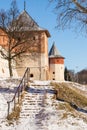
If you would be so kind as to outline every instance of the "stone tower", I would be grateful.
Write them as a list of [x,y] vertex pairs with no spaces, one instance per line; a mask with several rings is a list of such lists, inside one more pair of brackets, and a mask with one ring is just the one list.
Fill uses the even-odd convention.
[[28,50],[25,54],[22,54],[19,58],[18,56],[17,62],[17,66],[15,67],[19,68],[17,70],[18,76],[22,77],[24,73],[26,68],[29,67],[30,69],[30,77],[34,80],[48,80],[49,72],[48,55],[48,39],[50,36],[50,35],[49,31],[40,27],[34,20],[26,11],[25,9],[19,16],[17,19],[19,23],[20,26],[22,23],[22,27],[20,31],[19,29],[20,32],[24,31],[23,32],[27,38],[26,37],[26,41],[25,45],[26,43]]
[[50,76],[50,80],[64,81],[64,57],[60,55],[60,54],[57,49],[55,45],[55,44],[54,42],[50,50],[49,55],[49,66]]

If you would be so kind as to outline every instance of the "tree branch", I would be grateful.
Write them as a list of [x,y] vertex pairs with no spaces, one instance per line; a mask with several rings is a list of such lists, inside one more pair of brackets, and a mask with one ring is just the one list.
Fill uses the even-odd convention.
[[11,59],[13,59],[21,54],[25,53],[27,51],[23,50],[25,51],[21,51],[13,55]]
[[77,7],[78,7],[81,12],[82,10],[82,12],[87,14],[87,8],[82,6],[77,0],[72,0]]

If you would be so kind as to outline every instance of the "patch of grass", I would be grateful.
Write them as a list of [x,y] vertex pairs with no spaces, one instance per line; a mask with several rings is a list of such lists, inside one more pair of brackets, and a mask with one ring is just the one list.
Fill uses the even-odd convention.
[[10,120],[14,120],[12,119],[17,120],[19,118],[20,114],[20,106],[18,104],[15,109],[16,110],[13,110],[11,114],[10,113],[8,117],[7,115],[7,119]]
[[60,103],[58,107],[58,109],[63,110],[64,110],[62,113],[62,119],[64,119],[68,118],[69,115],[75,118],[79,115],[75,110],[75,109],[72,108],[69,104],[70,103]]
[[69,111],[69,112],[73,112],[75,110],[67,103],[60,103],[58,107],[58,109]]
[[24,91],[20,96],[19,103],[16,103],[15,106],[15,111],[13,108],[13,110],[7,117],[7,118],[9,121],[9,125],[13,124],[12,120],[13,121],[14,120],[18,120],[20,116],[21,107],[22,103],[22,99],[24,98],[24,93],[25,95]]
[[51,83],[51,85],[55,86],[56,91],[57,89],[58,95],[57,93],[57,98],[61,99],[69,103],[73,103],[79,107],[83,108],[87,106],[87,97],[84,97],[86,96],[80,93],[79,92],[79,91],[72,89],[74,88],[69,87],[69,84],[67,83]]
[[68,116],[69,115],[65,112],[66,113],[63,113],[62,119],[66,119]]

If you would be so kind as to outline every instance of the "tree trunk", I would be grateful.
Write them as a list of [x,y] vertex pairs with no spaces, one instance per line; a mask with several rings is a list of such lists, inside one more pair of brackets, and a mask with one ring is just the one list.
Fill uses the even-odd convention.
[[8,60],[9,74],[11,78],[13,75],[11,62],[11,59]]

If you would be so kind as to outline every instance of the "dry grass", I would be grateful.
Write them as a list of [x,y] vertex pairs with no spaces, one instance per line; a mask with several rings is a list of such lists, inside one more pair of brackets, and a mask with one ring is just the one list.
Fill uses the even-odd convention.
[[75,110],[67,103],[60,103],[58,107],[58,109],[69,111],[69,112],[73,112]]
[[72,116],[74,118],[82,119],[83,121],[87,123],[87,117],[85,113],[80,112],[76,110],[72,107],[71,107],[70,103],[74,103],[76,105],[81,108],[87,107],[87,98],[85,94],[82,93],[84,92],[78,91],[79,90],[72,87],[74,86],[70,86],[73,84],[67,83],[51,83],[51,85],[53,85],[57,91],[58,92],[57,97],[58,98],[64,101],[65,102],[60,102],[57,107],[58,110],[64,110],[62,111],[62,115],[61,119],[66,119],[69,117],[67,116]]
[[61,99],[69,103],[73,103],[79,107],[83,108],[87,106],[87,97],[84,95],[80,93],[79,92],[79,91],[72,89],[74,88],[69,87],[69,84],[67,83],[50,83],[54,86],[55,86],[56,91],[57,89],[58,95],[57,93],[57,98]]
[[65,112],[66,113],[63,113],[62,119],[66,119],[68,116],[69,115]]
[[9,124],[13,122],[10,122],[10,121],[14,120],[18,120],[20,116],[21,107],[22,103],[22,99],[24,98],[24,94],[23,92],[20,96],[20,98],[19,103],[16,103],[15,106],[15,111],[13,108],[13,110],[7,117],[8,121],[9,120]]
[[76,110],[75,112],[75,109],[70,106],[69,103],[60,103],[58,107],[58,109],[63,110],[64,110],[64,112],[62,118],[63,119],[67,118],[69,114],[70,115],[74,117],[74,118],[77,117],[78,114]]
[[11,114],[10,113],[8,117],[7,115],[7,119],[10,120],[14,120],[12,119],[17,120],[19,118],[20,114],[20,106],[18,105],[17,104],[15,110],[13,110]]

